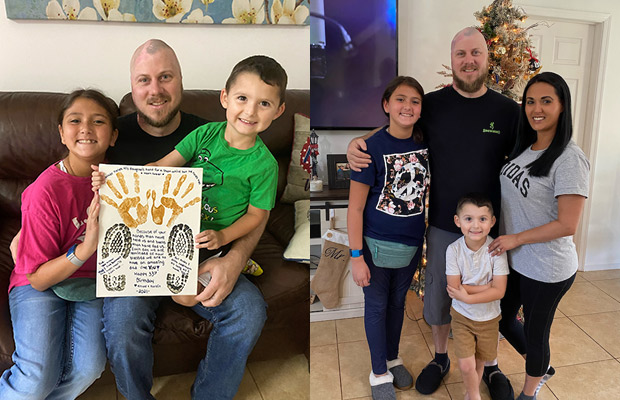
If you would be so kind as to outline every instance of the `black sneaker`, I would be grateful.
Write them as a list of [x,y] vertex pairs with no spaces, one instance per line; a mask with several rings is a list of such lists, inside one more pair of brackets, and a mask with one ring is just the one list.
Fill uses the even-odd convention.
[[492,400],[514,400],[514,391],[512,387],[508,378],[498,368],[487,375],[486,370],[483,372],[483,376],[482,378],[489,390]]

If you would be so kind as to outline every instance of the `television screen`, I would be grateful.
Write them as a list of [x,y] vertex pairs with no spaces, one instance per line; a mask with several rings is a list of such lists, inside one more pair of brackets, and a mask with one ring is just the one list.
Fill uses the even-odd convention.
[[312,0],[320,4],[311,15],[311,126],[315,129],[371,129],[384,124],[388,121],[381,106],[381,98],[387,83],[397,75],[397,6],[395,0],[361,2],[357,0]]

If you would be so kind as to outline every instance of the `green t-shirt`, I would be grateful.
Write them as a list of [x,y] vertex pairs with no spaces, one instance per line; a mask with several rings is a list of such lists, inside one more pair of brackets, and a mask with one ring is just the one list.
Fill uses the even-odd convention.
[[203,168],[203,179],[201,225],[201,230],[211,229],[220,230],[229,226],[246,213],[249,204],[257,208],[268,210],[274,207],[278,180],[278,167],[275,159],[258,135],[255,144],[251,149],[241,150],[230,147],[223,136],[227,122],[223,122],[211,122],[197,128],[186,136],[175,148],[189,163],[191,167]]

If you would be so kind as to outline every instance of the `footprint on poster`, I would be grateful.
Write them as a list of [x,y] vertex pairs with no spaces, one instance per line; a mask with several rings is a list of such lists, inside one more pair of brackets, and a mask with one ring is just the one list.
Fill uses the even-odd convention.
[[130,253],[132,245],[132,239],[130,230],[128,226],[122,223],[118,223],[110,227],[106,232],[102,247],[102,258],[105,259],[111,254],[121,254],[123,258],[127,258]]
[[174,257],[185,258],[191,260],[193,259],[194,251],[193,234],[191,228],[185,224],[176,224],[171,230],[169,235],[167,244],[168,254],[169,257]]
[[108,291],[114,292],[117,291],[124,291],[126,284],[126,276],[123,274],[116,276],[109,275],[104,273],[103,278],[104,285]]
[[176,294],[180,293],[184,288],[187,282],[188,278],[188,274],[182,273],[180,276],[174,273],[168,273],[166,282],[167,286],[171,293]]

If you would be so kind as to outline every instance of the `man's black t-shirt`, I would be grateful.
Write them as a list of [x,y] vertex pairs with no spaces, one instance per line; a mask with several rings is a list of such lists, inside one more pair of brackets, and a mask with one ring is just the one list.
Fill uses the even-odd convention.
[[190,132],[209,121],[194,115],[181,112],[181,122],[179,126],[175,131],[168,135],[159,137],[148,134],[139,126],[136,112],[118,118],[118,125],[119,135],[115,145],[107,150],[107,162],[115,164],[144,165],[151,162],[157,161],[172,151],[179,142]]
[[[499,172],[515,142],[517,125],[519,116],[519,106],[512,100],[490,89],[483,96],[476,98],[467,98],[461,95],[453,87],[447,87],[425,95],[423,102],[421,124],[429,148],[431,181],[430,187],[429,224],[438,228],[460,234],[459,228],[455,225],[453,216],[459,199],[468,192],[485,192],[490,198],[494,207],[495,216],[499,219],[500,211],[500,191]],[[497,235],[497,223],[492,231],[492,235]]]

